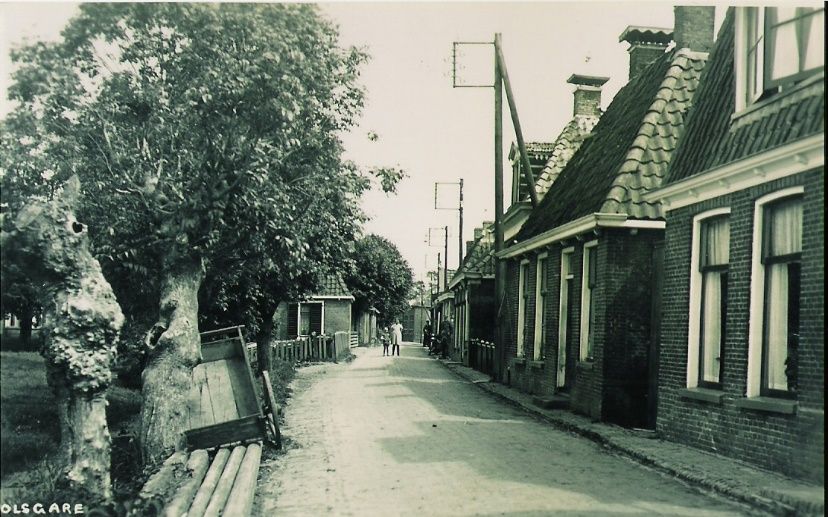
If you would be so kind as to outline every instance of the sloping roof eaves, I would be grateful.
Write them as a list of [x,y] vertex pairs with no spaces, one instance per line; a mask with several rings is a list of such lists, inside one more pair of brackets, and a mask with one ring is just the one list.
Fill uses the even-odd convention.
[[824,73],[818,74],[802,84],[797,90],[773,100],[754,111],[733,118],[735,107],[734,49],[735,11],[730,7],[719,31],[716,45],[710,55],[709,64],[703,73],[695,101],[696,107],[687,119],[686,134],[676,152],[664,184],[674,183],[714,168],[725,165],[824,131],[825,114]]
[[707,57],[707,53],[696,53],[685,49],[677,51],[656,96],[645,116],[624,162],[621,166],[599,212],[625,214],[630,217],[642,219],[656,219],[662,217],[660,203],[645,202],[642,195],[660,187],[667,172],[671,158],[685,130],[685,118],[692,104]]
[[599,120],[598,116],[576,115],[564,128],[556,140],[550,157],[536,180],[535,189],[539,199],[543,198],[568,162],[580,147],[584,140]]
[[321,284],[321,288],[310,297],[329,297],[352,298],[352,295],[345,284],[345,283],[340,274],[329,274],[324,277]]
[[518,240],[525,240],[543,232],[600,210],[614,181],[620,166],[627,160],[633,142],[671,64],[672,53],[665,53],[619,91],[606,111],[594,127],[589,138],[584,142],[566,166],[537,208],[532,212],[518,235]]

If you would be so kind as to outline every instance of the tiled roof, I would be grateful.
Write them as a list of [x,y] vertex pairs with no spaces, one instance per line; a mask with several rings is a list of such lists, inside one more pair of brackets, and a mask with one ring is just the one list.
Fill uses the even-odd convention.
[[325,276],[322,281],[320,289],[312,296],[326,296],[347,297],[352,296],[341,276],[337,273],[333,273]]
[[661,216],[660,206],[646,203],[640,197],[649,190],[659,187],[684,126],[684,121],[706,60],[706,54],[694,53],[683,50],[671,50],[655,61],[619,91],[586,140],[563,169],[537,209],[532,212],[517,238],[523,240],[592,213],[620,213],[636,218],[657,218]]
[[720,30],[716,45],[710,56],[710,63],[704,72],[695,101],[696,107],[688,118],[685,136],[676,152],[665,183],[676,182],[709,169],[742,159],[754,154],[824,131],[825,113],[824,72],[803,83],[800,88],[751,112],[732,119],[735,107],[734,50],[734,10],[730,8]]
[[565,166],[584,141],[585,137],[592,129],[599,120],[598,116],[576,115],[565,127],[554,143],[551,155],[535,181],[535,189],[539,199],[542,199]]
[[495,270],[495,262],[494,251],[491,233],[493,228],[484,228],[483,235],[475,240],[471,248],[464,258],[462,266],[455,274],[456,275],[467,273],[478,273],[484,275],[493,275]]

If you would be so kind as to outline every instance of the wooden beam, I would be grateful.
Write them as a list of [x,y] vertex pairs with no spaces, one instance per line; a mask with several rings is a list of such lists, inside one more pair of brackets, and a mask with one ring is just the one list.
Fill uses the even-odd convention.
[[237,474],[230,494],[222,513],[222,517],[248,517],[251,513],[260,463],[261,455],[261,444],[250,444],[247,449],[240,467]]
[[233,450],[224,468],[221,476],[208,505],[204,513],[204,517],[219,516],[221,511],[224,507],[242,461],[246,448],[243,446],[236,446]]
[[537,194],[535,190],[535,182],[525,145],[523,137],[517,109],[501,46],[495,44],[495,49],[498,66],[505,90],[512,120],[515,131],[521,157],[522,167],[524,170],[524,175],[528,185],[530,200],[533,207],[538,207],[538,201]]
[[204,514],[222,473],[225,465],[230,455],[230,451],[226,448],[220,448],[217,452],[204,479],[193,500],[187,515],[194,516],[200,516]]
[[197,491],[201,485],[209,466],[209,456],[206,450],[202,449],[192,452],[187,462],[186,466],[190,476],[177,490],[173,498],[165,507],[163,513],[164,517],[179,517],[186,514]]

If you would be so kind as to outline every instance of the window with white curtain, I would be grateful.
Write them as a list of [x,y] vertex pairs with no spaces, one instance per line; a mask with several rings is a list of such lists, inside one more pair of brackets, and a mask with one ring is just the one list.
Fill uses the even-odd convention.
[[737,109],[743,108],[758,100],[768,97],[791,86],[824,68],[824,7],[742,7],[737,13],[737,79],[739,83]]
[[765,274],[764,291],[764,302],[761,395],[792,396],[797,390],[797,351],[799,343],[800,319],[800,279],[802,240],[802,197],[792,197],[768,204],[763,208],[762,262]]
[[519,270],[519,287],[517,337],[517,357],[524,357],[524,341],[526,333],[526,311],[528,303],[529,291],[528,287],[529,265],[529,261],[525,260],[521,262]]
[[595,299],[594,292],[597,285],[597,247],[598,241],[593,241],[585,244],[583,258],[581,311],[580,332],[580,360],[585,361],[591,361],[593,358],[594,344]]
[[545,308],[548,290],[547,283],[547,255],[543,254],[538,257],[536,269],[535,326],[533,356],[534,360],[538,360],[543,359],[546,329],[546,312]]
[[701,279],[699,338],[699,372],[698,385],[703,387],[720,388],[723,368],[724,346],[726,331],[727,297],[730,231],[729,219],[726,215],[707,219],[701,222],[699,234],[699,272]]

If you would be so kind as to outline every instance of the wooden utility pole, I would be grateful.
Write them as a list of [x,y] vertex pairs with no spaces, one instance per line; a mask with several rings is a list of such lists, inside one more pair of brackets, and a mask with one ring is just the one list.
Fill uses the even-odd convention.
[[445,226],[444,229],[445,233],[444,256],[444,272],[445,270],[444,279],[444,289],[447,289],[449,281],[448,276],[448,244],[448,226]]
[[458,252],[458,265],[457,270],[459,271],[462,265],[464,253],[463,248],[464,243],[463,240],[463,180],[464,179],[460,178],[459,183],[459,203],[458,207],[459,221]]
[[505,262],[497,256],[504,248],[503,215],[503,146],[502,123],[502,79],[499,61],[501,34],[497,32],[494,37],[495,56],[494,61],[494,148],[495,210],[495,289],[496,301],[495,333],[496,341],[494,371],[498,380],[503,380],[504,344],[501,321],[503,304],[505,299]]
[[[537,207],[538,203],[537,194],[534,187],[535,183],[523,137],[517,109],[500,43],[499,39],[496,35],[495,44],[496,66],[502,79],[506,94],[510,110],[511,118],[515,131],[521,159],[521,163],[525,179],[528,185],[528,190],[532,207]],[[496,89],[500,90],[500,84],[495,84]]]

